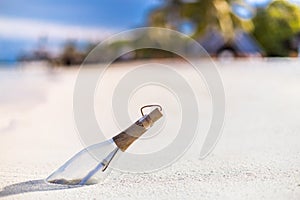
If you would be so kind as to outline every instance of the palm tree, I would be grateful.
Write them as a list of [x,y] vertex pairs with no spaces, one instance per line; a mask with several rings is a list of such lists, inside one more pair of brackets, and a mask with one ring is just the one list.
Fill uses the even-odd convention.
[[163,7],[152,11],[149,17],[149,24],[152,26],[156,26],[169,28],[173,29],[178,30],[181,22],[184,20],[188,20],[195,24],[195,31],[192,37],[199,37],[207,31],[211,29],[217,29],[224,37],[225,41],[230,42],[234,37],[235,28],[241,28],[247,31],[250,31],[252,27],[251,21],[242,20],[233,14],[231,10],[230,0],[196,0],[192,2],[183,2],[180,0],[169,0]]

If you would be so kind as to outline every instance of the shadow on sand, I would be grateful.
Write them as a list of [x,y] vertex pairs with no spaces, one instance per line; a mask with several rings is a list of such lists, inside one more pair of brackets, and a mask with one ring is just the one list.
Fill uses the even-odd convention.
[[83,186],[66,185],[52,184],[47,183],[45,180],[41,179],[39,180],[34,180],[18,183],[6,186],[7,187],[2,188],[2,191],[0,191],[0,198],[2,197],[24,193],[33,192],[44,191],[59,190],[75,188]]

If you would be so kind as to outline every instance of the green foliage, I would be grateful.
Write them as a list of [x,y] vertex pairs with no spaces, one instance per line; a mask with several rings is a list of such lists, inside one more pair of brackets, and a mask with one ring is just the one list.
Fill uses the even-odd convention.
[[289,3],[285,0],[277,0],[270,4],[267,9],[262,9],[258,10],[257,14],[253,20],[254,27],[253,34],[257,40],[262,46],[268,56],[287,56],[289,53],[289,42],[296,33],[300,31],[300,9],[296,6]]
[[182,20],[188,20],[195,24],[196,28],[195,32],[193,36],[198,37],[205,33],[209,29],[215,29],[219,30],[226,40],[230,41],[234,36],[234,32],[235,28],[242,28],[247,31],[251,30],[252,26],[251,21],[245,21],[238,18],[232,14],[230,4],[230,0],[199,0],[195,2],[191,3],[181,3],[177,1],[171,0],[163,7],[155,10],[151,13],[149,17],[149,21],[150,25],[154,26],[165,27],[179,30],[178,29],[178,26]]
[[297,32],[300,32],[300,7],[290,3],[286,0],[275,0],[266,8],[258,8],[256,16],[251,20],[243,20],[236,16],[231,11],[230,4],[234,0],[201,0],[191,3],[183,3],[177,0],[169,0],[164,7],[155,10],[149,15],[149,25],[177,29],[181,21],[186,20],[193,22],[196,26],[196,30],[193,36],[198,37],[205,33],[209,29],[217,29],[229,43],[234,37],[234,30],[238,28],[242,29],[247,32],[252,32],[254,36],[261,45],[268,56],[288,56],[290,49],[289,42]]

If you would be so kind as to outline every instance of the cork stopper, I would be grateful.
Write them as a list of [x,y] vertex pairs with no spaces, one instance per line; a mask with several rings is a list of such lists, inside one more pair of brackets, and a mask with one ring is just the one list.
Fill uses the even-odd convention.
[[163,116],[162,112],[157,108],[156,108],[147,115],[144,116],[137,121],[132,125],[122,132],[114,137],[113,138],[114,141],[121,151],[125,151],[132,143],[142,135],[158,120]]

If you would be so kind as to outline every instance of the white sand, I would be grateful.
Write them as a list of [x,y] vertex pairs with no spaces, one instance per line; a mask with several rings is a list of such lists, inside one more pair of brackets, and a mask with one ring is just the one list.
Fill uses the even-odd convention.
[[218,63],[223,80],[226,94],[227,112],[227,117],[222,137],[213,153],[204,160],[199,160],[194,157],[186,156],[172,166],[151,174],[130,174],[113,171],[105,182],[85,187],[67,189],[56,186],[52,187],[41,181],[83,147],[75,129],[72,110],[72,95],[76,74],[76,69],[65,69],[52,72],[44,69],[19,69],[15,71],[0,70],[0,75],[0,196],[4,199],[177,199],[279,199],[300,199],[300,70],[300,62],[288,60],[266,61],[254,61],[249,60],[227,63]]

